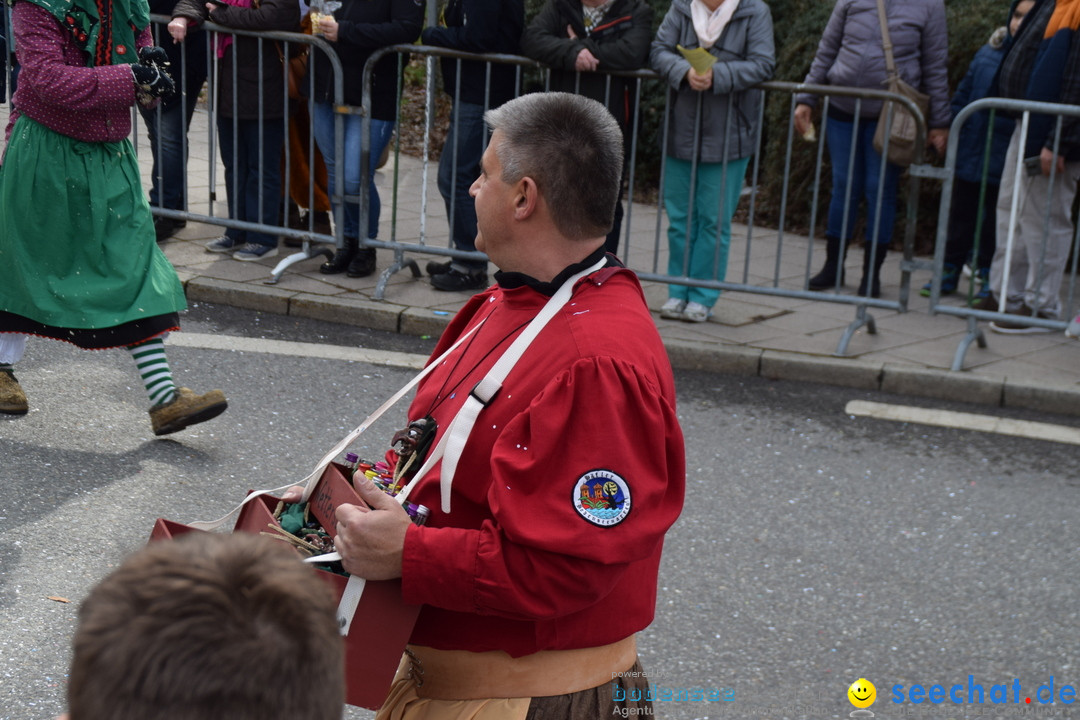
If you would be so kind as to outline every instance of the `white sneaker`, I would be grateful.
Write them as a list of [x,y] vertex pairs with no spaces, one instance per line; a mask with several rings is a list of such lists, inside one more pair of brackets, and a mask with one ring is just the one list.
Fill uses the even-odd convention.
[[1077,315],[1069,324],[1064,332],[1065,336],[1068,338],[1080,338],[1080,315]]
[[685,321],[695,323],[702,323],[707,321],[711,314],[711,309],[697,302],[688,302],[685,308],[682,319]]
[[676,298],[669,298],[661,308],[659,312],[661,318],[676,320],[684,320],[684,311],[687,306],[687,301]]

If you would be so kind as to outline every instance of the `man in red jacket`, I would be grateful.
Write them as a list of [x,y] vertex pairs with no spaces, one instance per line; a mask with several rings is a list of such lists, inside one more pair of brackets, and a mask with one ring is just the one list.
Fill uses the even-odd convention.
[[368,506],[340,506],[337,547],[349,572],[374,580],[401,577],[405,601],[423,605],[408,652],[380,718],[443,717],[506,718],[579,716],[603,717],[625,708],[641,714],[649,704],[648,682],[637,660],[635,635],[653,620],[662,538],[680,512],[684,496],[685,456],[670,365],[635,275],[604,251],[605,235],[611,227],[622,164],[622,138],[618,125],[601,103],[568,93],[524,95],[484,115],[494,132],[471,190],[479,217],[476,244],[499,268],[494,286],[470,299],[446,330],[433,358],[473,331],[419,386],[408,420],[426,419],[437,427],[433,454],[476,386],[542,309],[558,308],[491,397],[480,388],[475,395],[486,400],[460,452],[451,450],[420,477],[409,499],[433,509],[426,526],[413,525],[399,504],[359,474],[355,484]]

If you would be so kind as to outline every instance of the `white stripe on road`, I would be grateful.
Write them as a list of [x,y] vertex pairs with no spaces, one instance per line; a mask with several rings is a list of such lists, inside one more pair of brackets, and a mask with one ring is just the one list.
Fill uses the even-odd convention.
[[1080,428],[969,413],[889,404],[858,400],[848,401],[845,407],[846,414],[889,420],[994,433],[1006,435],[1080,445]]
[[207,349],[283,355],[360,362],[377,365],[422,369],[429,356],[416,354],[323,344],[298,342],[185,332],[178,332],[169,334],[168,345]]

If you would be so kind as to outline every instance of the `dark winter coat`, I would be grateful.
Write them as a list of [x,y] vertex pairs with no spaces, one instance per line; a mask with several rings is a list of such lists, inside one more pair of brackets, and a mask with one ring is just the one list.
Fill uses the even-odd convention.
[[[1061,29],[1050,38],[1044,37],[1056,4],[1055,0],[1036,0],[1003,58],[999,75],[998,94],[1003,98],[1080,105],[1080,38],[1075,30]],[[1024,158],[1038,156],[1043,147],[1054,149],[1057,116],[1032,114]],[[1080,160],[1080,124],[1075,117],[1064,117],[1059,153],[1071,161]]]
[[[966,105],[994,94],[997,73],[1004,53],[1003,43],[993,40],[978,50],[952,98],[951,109],[954,118]],[[973,183],[982,182],[989,118],[989,110],[983,110],[971,115],[961,128],[958,140],[955,171],[958,178]],[[998,110],[993,127],[989,160],[986,164],[988,183],[999,184],[1007,150],[1016,122]]]
[[[608,76],[606,71],[625,71],[641,69],[647,64],[652,34],[652,8],[643,0],[615,0],[607,10],[602,20],[590,33],[585,31],[581,0],[548,0],[526,29],[521,42],[521,50],[523,54],[550,67],[550,90],[577,93],[605,103],[625,130],[631,117],[634,83],[624,78]],[[588,49],[599,61],[598,72],[577,72],[574,65],[582,49]],[[571,26],[577,38],[571,38],[566,30]]]
[[[333,13],[339,25],[337,41],[332,44],[341,61],[345,104],[359,107],[362,103],[363,77],[366,61],[376,49],[391,45],[412,43],[419,37],[423,24],[423,4],[418,0],[344,0],[343,6]],[[372,78],[371,101],[371,117],[381,120],[396,121],[398,81],[398,54],[388,54],[376,64]],[[314,100],[321,102],[333,102],[333,70],[323,53],[316,51],[309,58],[308,73],[314,73]],[[309,85],[306,77],[303,86],[305,93]]]
[[[260,96],[262,103],[262,118],[277,119],[285,116],[285,72],[286,64],[281,43],[254,37],[237,35],[217,63],[217,87],[216,110],[223,117],[236,117],[240,119],[258,119],[260,115]],[[183,17],[200,24],[208,19],[217,24],[240,30],[253,31],[299,31],[300,14],[297,0],[262,0],[251,7],[220,5],[208,14],[203,0],[179,0],[173,11],[173,17]],[[217,57],[216,43],[212,42],[211,52]]]
[[[424,28],[421,41],[426,45],[444,47],[472,53],[519,54],[521,37],[524,27],[524,0],[449,0],[443,12],[444,25]],[[462,61],[460,68],[461,81],[460,100],[468,103],[496,107],[515,96],[516,89],[517,65],[491,64],[490,96],[485,91],[487,76],[487,63],[478,61]],[[458,60],[446,58],[441,63],[444,90],[453,98],[456,94]]]

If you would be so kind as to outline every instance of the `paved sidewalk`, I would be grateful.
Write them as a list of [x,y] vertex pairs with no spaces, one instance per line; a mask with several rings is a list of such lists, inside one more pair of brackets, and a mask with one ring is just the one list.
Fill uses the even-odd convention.
[[[870,309],[878,330],[874,335],[861,328],[851,339],[846,357],[834,357],[839,341],[857,313],[852,305],[733,292],[723,294],[709,323],[691,324],[657,318],[657,324],[675,366],[780,379],[810,381],[919,396],[1080,415],[1080,343],[1061,334],[997,335],[984,325],[988,348],[970,347],[963,372],[949,369],[967,327],[964,319],[927,313],[928,300],[918,296],[918,288],[930,277],[928,272],[915,275],[909,313]],[[221,234],[218,226],[193,222],[161,246],[178,271],[191,301],[204,301],[420,335],[437,335],[468,294],[435,292],[426,277],[415,279],[407,269],[388,277],[383,300],[374,299],[378,275],[361,279],[318,273],[322,255],[289,266],[276,285],[267,284],[272,268],[292,251],[283,246],[277,258],[245,263],[205,252],[202,243]],[[401,157],[396,217],[391,211],[393,161],[377,175],[383,206],[380,238],[415,243],[421,234],[422,163],[415,158]],[[216,167],[218,201],[213,206],[215,215],[226,215],[220,163],[210,163],[206,114],[199,110],[190,131],[189,189],[192,212],[209,215],[210,167]],[[634,204],[628,214],[633,232],[624,260],[633,268],[665,267],[666,257],[654,257],[653,240],[657,228],[656,207]],[[446,249],[448,232],[432,169],[427,178],[425,245]],[[785,235],[784,275],[801,283],[807,239]],[[883,298],[898,297],[899,263],[890,257],[883,271]],[[750,280],[773,277],[774,257],[753,256],[747,268]],[[734,227],[729,276],[743,269],[744,228]],[[861,270],[861,250],[849,253],[847,292],[853,292]],[[644,284],[650,306],[655,312],[667,297],[664,283]],[[144,136],[138,147],[144,176],[149,188],[149,150]],[[769,242],[769,231],[754,228],[755,254]],[[392,251],[378,250],[379,273],[392,263]],[[422,268],[431,255],[410,254]],[[0,121],[6,122],[6,107],[0,105]],[[815,265],[824,254],[820,247],[815,252]]]

